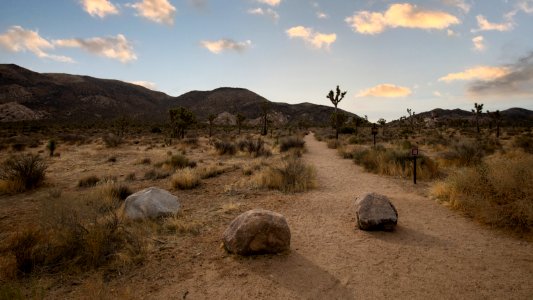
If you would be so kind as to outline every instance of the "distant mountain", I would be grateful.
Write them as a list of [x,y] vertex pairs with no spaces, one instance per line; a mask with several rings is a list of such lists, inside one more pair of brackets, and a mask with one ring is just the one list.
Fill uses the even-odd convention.
[[[194,111],[200,121],[204,121],[211,114],[232,117],[241,112],[252,124],[261,114],[261,105],[267,102],[271,118],[278,123],[295,123],[301,120],[314,124],[328,124],[333,107],[304,103],[295,105],[271,102],[254,92],[241,88],[220,88],[210,91],[192,91],[177,97],[172,97],[164,93],[151,90],[141,86],[116,80],[100,79],[87,76],[49,73],[37,73],[13,64],[0,64],[0,121],[6,122],[43,119],[55,121],[106,120],[125,115],[149,121],[163,121],[167,119],[168,109],[178,106],[184,106]],[[353,117],[353,113],[343,112]]]

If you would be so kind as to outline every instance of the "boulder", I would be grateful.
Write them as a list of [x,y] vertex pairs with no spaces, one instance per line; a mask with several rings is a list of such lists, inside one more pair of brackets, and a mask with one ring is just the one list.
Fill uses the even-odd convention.
[[357,198],[355,203],[357,220],[359,228],[363,230],[378,230],[393,231],[396,225],[398,218],[397,210],[386,196],[375,193],[366,193]]
[[290,248],[290,243],[291,235],[289,227],[284,216],[271,211],[259,209],[255,209],[243,213],[233,220],[223,235],[223,242],[226,250],[231,253],[242,255],[248,255],[284,252]]
[[124,215],[128,218],[135,220],[164,217],[178,213],[180,205],[178,198],[167,191],[156,187],[149,187],[133,194],[127,197],[124,204]]

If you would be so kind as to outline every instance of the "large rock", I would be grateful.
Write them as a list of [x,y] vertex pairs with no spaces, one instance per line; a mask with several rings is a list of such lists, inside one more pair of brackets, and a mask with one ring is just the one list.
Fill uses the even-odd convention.
[[359,228],[363,230],[378,230],[393,231],[396,225],[398,218],[397,210],[386,196],[375,193],[366,193],[357,198],[356,203],[355,202],[357,220]]
[[228,252],[242,255],[246,255],[284,252],[290,248],[290,242],[291,236],[289,227],[284,216],[271,211],[259,209],[256,209],[245,212],[234,219],[224,233],[223,238],[224,246]]
[[141,219],[156,218],[172,215],[177,213],[181,207],[177,197],[165,190],[155,187],[149,187],[133,194],[126,198],[124,206],[124,212],[125,216],[131,219],[137,220]]

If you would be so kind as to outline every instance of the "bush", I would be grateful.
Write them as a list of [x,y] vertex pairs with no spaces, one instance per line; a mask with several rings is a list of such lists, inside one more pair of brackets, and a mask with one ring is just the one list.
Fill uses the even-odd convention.
[[522,135],[514,138],[513,142],[513,146],[521,149],[528,153],[532,153],[533,155],[533,138],[532,138],[528,136]]
[[263,156],[270,156],[271,152],[264,147],[265,142],[261,139],[259,138],[256,140],[248,139],[246,140],[242,140],[238,141],[237,146],[240,151],[247,152],[252,156],[254,157]]
[[187,189],[191,189],[197,187],[200,183],[200,176],[197,171],[190,168],[187,168],[178,170],[172,177],[171,180],[172,187],[183,190]]
[[100,180],[97,176],[91,175],[92,176],[85,177],[79,180],[78,183],[78,187],[86,188],[89,187],[94,187]]
[[277,167],[270,167],[255,175],[255,177],[251,180],[259,187],[279,190],[286,193],[297,192],[305,192],[315,187],[316,173],[313,167],[307,165],[299,158],[295,156],[290,156],[282,160],[281,166]]
[[279,142],[280,152],[285,152],[291,149],[303,149],[305,144],[305,141],[301,138],[297,136],[291,136],[287,137],[281,138]]
[[232,143],[227,141],[216,141],[214,144],[216,150],[219,155],[223,155],[227,154],[230,155],[234,155],[236,152],[236,148],[235,144]]
[[443,181],[438,183],[433,187],[432,194],[441,200],[449,203],[451,207],[463,211],[468,215],[488,225],[522,231],[530,231],[533,227],[533,185],[533,156],[522,153],[507,153],[494,156],[475,166],[459,169]]
[[448,154],[448,158],[455,162],[461,166],[471,166],[480,163],[482,159],[485,155],[485,151],[478,144],[474,142],[464,141],[460,141],[452,144],[452,152]]
[[172,155],[170,159],[165,162],[165,164],[169,165],[172,169],[176,170],[177,169],[181,169],[189,167],[192,168],[196,167],[196,162],[192,161],[189,161],[189,159],[183,155],[179,154],[175,154],[177,155]]
[[22,192],[36,188],[44,182],[47,166],[43,160],[37,155],[30,154],[28,155],[21,155],[13,156],[5,160],[0,167],[0,179],[6,182],[6,190],[9,192]]
[[330,149],[337,149],[338,145],[339,147],[340,142],[338,142],[338,141],[334,139],[331,139],[327,141],[327,147]]
[[123,141],[122,137],[113,134],[109,134],[107,135],[106,135],[102,138],[106,146],[110,148],[118,147],[119,145],[123,143]]
[[146,180],[158,180],[166,178],[170,176],[170,174],[166,172],[161,172],[157,170],[153,169],[149,171],[148,171],[145,173],[143,178]]

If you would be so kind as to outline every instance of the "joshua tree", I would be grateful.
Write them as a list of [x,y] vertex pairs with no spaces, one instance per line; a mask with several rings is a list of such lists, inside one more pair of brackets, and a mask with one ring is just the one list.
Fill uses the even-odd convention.
[[334,112],[335,116],[336,136],[336,140],[338,140],[339,130],[339,128],[337,118],[337,107],[340,101],[343,99],[347,92],[346,91],[342,92],[341,91],[338,85],[337,85],[336,89],[336,93],[332,90],[328,93],[327,98],[331,101],[335,108]]
[[268,102],[265,102],[261,103],[262,116],[263,122],[262,126],[261,135],[265,136],[268,132],[268,114],[270,107],[270,103]]
[[333,128],[340,128],[346,123],[347,117],[344,113],[340,112],[335,116],[335,114],[331,114],[330,120]]
[[382,132],[384,136],[385,134],[385,130],[384,132],[385,128],[386,120],[383,118],[381,118],[376,122],[382,126]]
[[414,131],[415,116],[415,112],[413,111],[411,110],[413,109],[407,108],[407,111],[409,115],[409,120],[411,125],[411,129]]
[[55,150],[57,145],[55,140],[49,140],[48,145],[47,143],[47,148],[49,151],[50,157],[53,157],[54,153]]
[[176,136],[179,140],[185,136],[185,132],[187,128],[196,122],[195,114],[186,108],[182,107],[178,107],[169,110],[170,123],[171,129],[171,138]]
[[475,109],[473,109],[471,110],[475,117],[477,131],[478,135],[480,133],[479,120],[480,115],[481,117],[482,112],[483,104],[481,104],[475,103]]
[[242,127],[244,120],[245,122],[246,117],[240,113],[237,113],[236,117],[236,121],[238,128],[238,132],[239,136],[241,132],[241,127]]
[[496,112],[491,112],[488,110],[487,109],[487,113],[496,124],[496,129],[497,129],[496,133],[496,137],[499,138],[500,134],[500,127],[502,119],[502,117],[499,110],[494,111]]
[[212,135],[212,129],[214,122],[215,118],[216,120],[216,116],[215,114],[211,114],[208,116],[209,130],[209,137],[213,136]]

